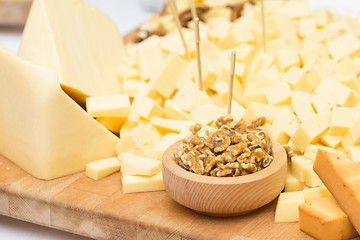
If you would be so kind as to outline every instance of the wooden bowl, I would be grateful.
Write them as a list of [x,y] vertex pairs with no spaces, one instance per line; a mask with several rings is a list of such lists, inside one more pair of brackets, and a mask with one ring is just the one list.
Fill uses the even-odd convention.
[[211,216],[226,217],[241,215],[255,210],[265,205],[275,199],[280,193],[284,187],[286,178],[287,168],[287,156],[283,147],[278,142],[273,142],[273,162],[266,168],[258,172],[247,175],[235,177],[216,177],[200,175],[190,172],[184,169],[177,164],[174,159],[174,151],[180,146],[180,141],[168,147],[163,156],[162,165],[163,179],[167,193],[178,203],[199,213]]

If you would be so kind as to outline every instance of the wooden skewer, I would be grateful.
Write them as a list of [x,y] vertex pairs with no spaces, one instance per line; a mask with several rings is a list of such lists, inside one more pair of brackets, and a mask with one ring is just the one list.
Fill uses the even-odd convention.
[[197,15],[196,8],[194,0],[189,0],[190,2],[191,7],[192,19],[195,20],[198,16]]
[[261,10],[262,18],[262,22],[263,42],[264,51],[266,54],[266,33],[265,18],[264,2],[264,0],[261,0]]
[[188,48],[183,34],[182,29],[180,22],[178,11],[175,1],[176,0],[168,0],[168,3],[169,5],[174,18],[175,24],[179,33],[186,55],[189,61],[191,60],[190,54]]
[[198,82],[199,90],[203,91],[202,78],[201,60],[200,47],[200,42],[199,25],[199,19],[200,18],[196,17],[194,23],[195,23],[194,28],[195,33],[196,51],[197,62],[198,76]]
[[231,53],[231,59],[230,72],[229,87],[228,104],[228,109],[227,113],[230,114],[231,114],[232,103],[233,89],[233,84],[235,72],[235,66],[236,52],[234,49]]

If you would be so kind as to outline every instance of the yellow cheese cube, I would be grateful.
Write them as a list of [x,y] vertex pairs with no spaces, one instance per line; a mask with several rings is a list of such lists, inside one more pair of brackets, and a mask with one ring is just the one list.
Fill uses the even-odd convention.
[[143,124],[139,124],[139,125],[132,129],[129,133],[124,136],[121,136],[121,138],[117,146],[116,150],[118,154],[129,151],[133,150],[142,146],[148,142],[153,136],[151,136],[151,132],[148,126]]
[[138,175],[153,175],[161,171],[161,161],[154,159],[149,158],[140,156],[130,153],[126,153],[122,156],[121,167],[121,171],[123,174]]
[[329,147],[334,148],[338,147],[340,144],[343,137],[341,136],[331,135],[329,131],[330,130],[326,130],[322,135],[319,140],[321,143]]
[[298,24],[298,33],[300,37],[303,37],[316,30],[316,20],[313,18],[303,18],[299,20]]
[[163,109],[161,107],[158,103],[151,99],[147,97],[146,96],[143,100],[142,104],[140,107],[138,112],[140,116],[148,120],[149,120],[154,116],[159,117],[163,117],[164,113]]
[[270,137],[273,140],[283,145],[283,144],[287,144],[290,139],[290,138],[282,129],[282,128],[266,123],[265,128],[266,132]]
[[279,50],[279,49],[284,48],[287,46],[285,39],[282,37],[278,37],[276,38],[267,40],[266,45],[267,43],[267,53],[274,54]]
[[145,97],[148,97],[153,99],[154,95],[156,95],[156,91],[155,93],[154,90],[152,90],[149,84],[144,84],[138,90],[135,96],[131,106],[130,112],[128,118],[128,120],[135,122],[136,122],[139,120],[140,116],[138,112],[140,107],[142,106],[142,103]]
[[340,83],[352,89],[358,93],[360,92],[360,81],[357,75],[338,75],[336,77],[339,82]]
[[360,72],[360,63],[354,60],[347,56],[346,56],[338,63],[336,68],[335,69],[335,73],[341,74],[344,75],[358,75]]
[[170,99],[167,99],[164,104],[164,108],[165,118],[167,118],[177,120],[189,120],[189,116],[181,109]]
[[327,110],[331,110],[336,104],[332,96],[329,92],[318,92],[320,93],[315,93],[315,94],[311,96],[311,101],[314,108],[317,114],[318,113]]
[[329,53],[332,57],[332,58],[336,60],[340,60],[345,57],[347,56],[352,57],[357,54],[360,50],[360,40],[351,34],[350,33],[346,33],[333,40],[331,40],[326,43],[326,47]]
[[331,196],[331,194],[326,187],[322,186],[318,187],[314,187],[314,188],[303,189],[302,191],[304,195],[305,203],[311,202],[313,200],[322,198],[326,197]]
[[259,70],[263,69],[267,69],[273,64],[275,59],[273,55],[271,54],[264,53],[263,51],[259,51],[254,57],[251,61],[248,68],[247,76],[250,77],[255,76]]
[[293,90],[297,90],[301,91],[310,92],[312,91],[313,87],[312,83],[308,81],[306,73],[304,70],[296,67],[291,67],[283,76],[283,81],[287,82],[291,88]]
[[286,82],[283,81],[268,87],[265,93],[266,99],[268,104],[276,106],[280,105],[289,104],[291,103],[291,90],[289,86]]
[[209,30],[208,35],[211,40],[218,41],[222,39],[226,36],[228,36],[228,34],[231,28],[232,24],[227,19],[215,18],[210,18],[212,19],[208,19],[207,24],[209,26]]
[[341,107],[334,107],[330,124],[329,134],[339,136],[344,136],[345,134],[348,130],[353,124],[353,120],[355,111],[355,108]]
[[341,141],[341,144],[343,148],[347,151],[349,151],[350,146],[354,144],[355,142],[355,141],[349,132],[349,130],[344,136]]
[[166,59],[160,71],[155,75],[153,79],[151,79],[149,83],[152,89],[156,90],[159,93],[165,98],[169,98],[175,90],[177,85],[177,81],[178,81],[182,73],[187,69],[188,63],[176,54],[170,54]]
[[359,163],[351,161],[343,157],[339,157],[333,154],[328,153],[320,151],[318,155],[314,164],[314,169],[321,179],[325,185],[334,197],[341,208],[348,216],[355,228],[359,232],[360,230],[360,207],[359,192],[360,180],[359,175],[360,167]]
[[342,210],[336,202],[333,197],[329,196],[324,198],[314,200],[310,202],[299,206],[299,228],[306,233],[320,240],[328,240],[347,239],[351,239],[357,236],[357,233],[346,214]]
[[255,48],[253,45],[245,43],[242,43],[240,44],[233,49],[236,51],[236,61],[238,62],[245,63],[245,64],[249,63],[251,59],[252,59],[255,53]]
[[[243,118],[244,114],[245,114],[246,110],[243,106],[236,101],[234,100],[232,100],[232,108],[231,115],[232,115],[234,120],[237,121],[238,121]],[[227,105],[224,109],[225,113],[227,110]]]
[[303,189],[304,185],[304,183],[299,181],[299,179],[294,176],[291,172],[292,171],[288,171],[287,174],[285,185],[285,189],[284,187],[285,192],[292,192],[301,191]]
[[318,64],[313,64],[310,69],[308,73],[307,79],[309,83],[310,81],[315,89],[316,88],[317,88],[323,79],[323,74]]
[[[207,40],[207,36],[206,38],[203,38],[201,35],[208,35],[208,33],[203,34],[204,28],[208,26],[205,24],[201,24],[203,22],[200,22],[200,46],[200,50],[202,57],[215,58],[216,58],[218,53],[220,50],[219,48],[213,41]],[[196,47],[195,38],[194,36],[190,41],[190,43],[188,46],[190,54],[192,58],[196,58],[196,50],[195,45]]]
[[350,159],[355,162],[360,162],[360,145],[352,145],[348,147],[350,148],[349,149],[348,151]]
[[120,79],[125,80],[140,80],[140,74],[138,70],[136,68],[130,67],[126,65],[121,65],[119,68],[119,73]]
[[135,97],[136,94],[138,90],[139,89],[145,84],[144,82],[137,80],[124,80],[122,85],[124,93],[128,95],[130,97]]
[[137,65],[139,69],[141,80],[146,81],[153,78],[157,73],[161,71],[162,64],[164,63],[163,56],[160,48],[146,45],[141,45],[137,50],[136,55],[136,59]]
[[86,164],[86,176],[87,176],[95,180],[98,180],[111,174],[120,170],[120,164],[119,160],[115,157],[111,157],[113,158],[110,158],[99,160]]
[[311,42],[304,46],[301,50],[299,54],[300,54],[301,61],[303,65],[310,65],[310,66],[315,62],[320,62],[329,61],[330,57],[325,47],[322,43],[315,43]]
[[281,222],[294,222],[299,221],[299,213],[298,208],[300,204],[304,203],[304,196],[301,190],[296,192],[285,192],[281,193],[278,199],[277,205],[275,213],[275,221],[276,223]]
[[300,122],[293,112],[294,111],[290,110],[283,108],[279,108],[276,112],[275,117],[272,125],[282,129],[289,137],[292,137],[298,127],[299,127],[300,123]]
[[354,144],[359,144],[360,142],[360,120],[357,120],[351,127],[348,131],[348,132],[351,136],[352,140],[353,138]]
[[343,155],[343,153],[335,149],[328,147],[320,145],[316,145],[311,144],[307,145],[304,154],[304,156],[309,159],[313,161],[315,161],[317,154],[319,150],[320,149],[324,151],[333,153],[338,155],[339,156]]
[[178,133],[182,131],[191,128],[189,127],[195,125],[194,121],[187,120],[189,121],[183,120],[174,120],[157,117],[152,117],[151,121],[150,121],[152,125],[160,129],[161,130],[165,130],[165,131]]
[[316,142],[320,137],[328,128],[330,124],[331,115],[331,111],[325,111],[320,113],[316,114],[314,118],[300,124],[299,128],[296,131],[290,140],[294,145],[295,146],[297,151],[304,152],[307,145],[310,143]]
[[322,185],[322,183],[320,179],[317,175],[313,170],[313,165],[307,165],[303,167],[303,175],[305,184],[310,187],[318,187]]
[[165,186],[164,185],[162,176],[162,172],[160,170],[160,172],[152,176],[139,176],[124,174],[122,174],[122,190],[124,194],[127,193],[141,192],[156,191],[165,190]]
[[277,62],[281,70],[285,72],[289,70],[292,66],[299,67],[300,67],[300,60],[297,52],[295,48],[291,47],[286,47],[288,48],[281,49],[276,52],[276,56]]
[[264,87],[254,87],[248,86],[244,91],[243,95],[245,104],[248,106],[251,102],[256,102],[264,104],[266,104],[266,100],[265,96],[266,88]]
[[[202,81],[203,89],[207,89],[214,83],[217,78],[217,74],[218,74],[215,62],[210,59],[206,57],[202,56],[201,59],[201,65]],[[195,73],[195,82],[198,83],[199,81],[198,69],[196,66]]]
[[286,39],[292,39],[296,37],[297,37],[296,27],[294,23],[290,18],[288,14],[284,13],[278,13],[271,16],[270,20],[275,27],[277,32],[279,36],[283,37]]
[[316,21],[316,25],[319,27],[324,27],[333,20],[333,16],[331,12],[329,10],[325,9],[322,9],[318,11],[314,14]]
[[271,123],[273,122],[276,112],[276,107],[265,104],[253,102],[251,102],[247,108],[247,109],[244,115],[244,118],[252,120],[254,120],[260,117],[266,117],[266,122]]
[[309,93],[295,90],[291,92],[291,104],[295,113],[300,120],[301,122],[305,122],[315,117],[315,111],[314,111],[310,102],[310,95]]
[[127,118],[123,117],[100,117],[96,118],[97,121],[110,131],[117,134],[120,130],[124,123],[126,122]]
[[130,109],[130,103],[128,95],[124,94],[120,94],[118,95],[91,97],[86,98],[86,105],[87,111],[91,117],[127,117],[129,113]]
[[254,77],[253,82],[253,86],[257,88],[268,87],[273,85],[278,82],[280,78],[278,73],[271,71],[267,69],[262,69],[258,71],[258,72]]
[[204,126],[209,124],[214,121],[218,118],[224,115],[225,115],[226,111],[216,105],[212,104],[205,104],[207,105],[202,105],[196,108],[190,112],[189,117],[197,123],[198,123]]
[[181,138],[180,134],[172,133],[166,133],[161,139],[156,148],[157,159],[160,160],[162,160],[163,153],[164,153],[166,149],[176,142],[176,141],[181,140]]
[[331,95],[332,95],[334,100],[337,105],[344,107],[353,107],[355,106],[357,102],[357,98],[353,90],[352,90],[344,85],[333,79],[329,78],[321,82],[317,89],[316,90],[318,93],[323,92],[327,92]]
[[298,155],[291,158],[291,162],[292,166],[291,171],[292,169],[292,175],[299,179],[300,182],[304,182],[305,181],[304,174],[304,168],[311,165],[312,167],[313,162],[309,159],[303,156],[299,155]]
[[121,127],[119,134],[121,138],[125,136],[133,129],[138,125],[138,122],[135,122],[128,120],[126,121],[125,121],[123,125]]
[[241,43],[250,43],[254,42],[255,39],[253,34],[251,30],[248,25],[242,24],[234,24],[232,30],[230,31],[237,45]]

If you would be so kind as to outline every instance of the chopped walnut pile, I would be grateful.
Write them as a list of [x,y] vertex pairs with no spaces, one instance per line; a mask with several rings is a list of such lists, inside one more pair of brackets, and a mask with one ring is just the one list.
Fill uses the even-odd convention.
[[263,117],[248,123],[244,120],[234,121],[231,115],[226,115],[218,119],[215,123],[217,128],[212,131],[206,129],[206,134],[199,135],[199,131],[203,128],[199,123],[189,129],[194,133],[188,138],[183,141],[174,155],[175,160],[180,166],[189,171],[197,174],[210,176],[223,177],[229,177],[245,175],[256,172],[270,165],[273,159],[271,155],[272,151],[272,145],[270,137],[263,132],[266,119]]

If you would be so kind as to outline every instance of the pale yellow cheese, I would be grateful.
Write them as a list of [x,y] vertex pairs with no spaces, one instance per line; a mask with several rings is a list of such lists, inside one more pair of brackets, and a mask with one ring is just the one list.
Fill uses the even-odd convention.
[[111,174],[120,170],[120,164],[119,160],[115,157],[111,157],[113,158],[110,158],[99,160],[86,164],[86,176],[87,176],[95,180],[98,180]]
[[123,174],[136,175],[145,175],[150,176],[156,174],[160,171],[161,171],[161,161],[154,159],[149,158],[140,156],[130,153],[126,153],[122,156],[121,167],[121,171]]
[[360,92],[360,86],[359,77],[358,79],[357,75],[338,75],[336,77],[339,82],[340,83],[352,89],[358,93]]
[[[232,106],[231,115],[232,115],[234,120],[237,121],[238,121],[243,118],[244,114],[245,114],[246,110],[243,106],[236,101],[234,100],[232,100]],[[227,106],[223,109],[226,111],[227,111]]]
[[282,129],[289,137],[292,137],[298,127],[299,127],[300,123],[300,122],[296,116],[291,109],[280,108],[276,111],[275,115],[274,120],[272,125]]
[[254,77],[253,82],[253,86],[259,88],[263,87],[267,87],[271,86],[276,83],[279,82],[280,78],[278,72],[274,72],[269,70],[270,69],[260,69]]
[[143,100],[147,97],[154,99],[157,93],[152,90],[149,84],[144,83],[138,90],[132,102],[131,108],[129,113],[128,120],[135,122],[136,122],[140,119],[139,110],[142,105]]
[[313,165],[307,165],[303,167],[303,175],[305,184],[310,187],[318,187],[322,185],[322,183],[318,176],[317,175],[313,170]]
[[252,102],[256,102],[265,104],[266,102],[265,94],[266,90],[266,87],[257,87],[247,86],[243,93],[243,98],[246,106],[247,106]]
[[316,112],[317,113],[321,112],[325,110],[331,110],[336,104],[331,94],[327,92],[318,92],[320,93],[315,93],[315,94],[311,96],[311,99],[312,105]]
[[153,79],[151,79],[149,83],[152,89],[156,90],[159,93],[165,98],[169,98],[176,89],[177,82],[182,74],[188,66],[188,63],[176,54],[170,54],[165,60],[164,64],[162,66],[161,70],[155,75]]
[[357,120],[351,127],[348,131],[348,132],[351,136],[354,141],[354,144],[359,144],[360,142],[360,120]]
[[292,66],[299,67],[300,67],[300,60],[297,52],[295,48],[291,47],[287,47],[287,48],[280,49],[276,52],[276,56],[277,62],[281,70],[285,72],[291,68]]
[[303,65],[307,65],[311,66],[315,62],[322,62],[329,61],[330,57],[325,47],[322,43],[311,42],[308,38],[303,41],[309,40],[309,43],[307,44],[304,43],[304,47],[301,50],[299,54]]
[[110,19],[110,18],[91,5],[81,0],[65,0],[61,1],[53,0],[36,0],[33,4],[27,20],[19,50],[19,56],[34,63],[51,67],[58,71],[59,79],[60,83],[79,90],[90,96],[110,95],[121,93],[121,83],[117,78],[118,67],[121,62],[124,50],[123,41],[116,26]]
[[299,221],[299,213],[298,208],[300,204],[304,203],[304,196],[302,192],[303,191],[298,191],[294,192],[284,192],[280,194],[278,200],[276,209],[275,214],[275,221],[276,223],[281,222],[294,222]]
[[311,95],[307,92],[293,90],[291,94],[291,107],[292,105],[294,111],[301,122],[305,122],[315,117],[315,112],[313,108],[312,107],[310,100]]
[[327,189],[327,188],[323,186],[321,186],[317,187],[304,189],[302,191],[304,195],[305,203],[307,203],[313,200],[318,199],[325,197],[331,196],[331,194]]
[[130,121],[131,120],[126,120],[122,126],[121,127],[119,133],[119,135],[121,138],[125,136],[133,129],[137,126],[138,126],[138,122]]
[[141,77],[141,80],[145,81],[153,78],[160,70],[164,61],[162,53],[160,48],[146,45],[141,45],[137,50],[136,55],[137,65],[139,69]]
[[307,166],[312,166],[313,162],[305,157],[300,155],[297,155],[291,158],[291,163],[292,167],[291,169],[292,175],[296,177],[301,182],[305,182],[304,172],[304,168]]
[[310,33],[314,32],[316,29],[316,22],[315,18],[301,18],[298,23],[299,24],[298,33],[300,37],[303,37],[309,34]]
[[329,10],[325,9],[321,9],[315,13],[314,14],[316,21],[316,25],[319,27],[324,27],[333,20],[333,16],[331,12]]
[[[201,64],[202,84],[204,90],[208,89],[215,81],[217,77],[218,72],[217,71],[216,63],[211,59],[204,56],[202,56],[201,59]],[[195,82],[197,83],[199,82],[198,67],[196,67],[195,72]]]
[[320,145],[309,144],[308,146],[307,144],[304,154],[305,157],[313,161],[315,161],[317,154],[320,149],[324,151],[333,153],[339,156],[343,155],[343,153],[335,149],[328,147]]
[[340,106],[345,107],[354,107],[357,103],[357,99],[355,94],[353,90],[352,90],[348,87],[340,83],[334,79],[328,78],[320,83],[320,84],[316,90],[319,94],[321,92],[326,92],[330,94],[333,98],[335,103]]
[[145,192],[152,191],[156,191],[165,190],[165,186],[164,185],[162,176],[162,172],[160,170],[160,172],[152,176],[136,176],[134,175],[122,174],[122,189],[123,193]]
[[291,90],[289,86],[286,82],[282,81],[267,88],[266,92],[265,93],[266,99],[268,104],[271,105],[276,106],[280,105],[289,104],[291,103]]
[[360,162],[360,145],[352,145],[348,147],[350,148],[349,149],[348,151],[350,159],[355,162]]
[[348,217],[342,210],[336,202],[333,197],[329,196],[324,198],[314,200],[310,202],[299,206],[299,228],[303,231],[319,240],[328,240],[347,239],[351,239],[357,236],[357,233],[350,221]]
[[266,117],[266,121],[269,123],[272,123],[274,119],[276,112],[276,107],[265,104],[253,102],[251,102],[247,108],[246,113],[245,111],[244,118],[246,118],[252,120],[254,120],[260,117]]
[[134,98],[137,92],[145,83],[141,81],[137,80],[129,79],[131,80],[124,80],[122,85],[123,89],[123,92],[128,95],[128,96]]
[[320,142],[326,146],[333,148],[335,148],[339,146],[342,140],[343,136],[339,136],[333,135],[330,134],[330,130],[326,130],[321,136],[319,140]]
[[124,94],[120,94],[116,95],[100,96],[86,98],[86,109],[90,116],[95,117],[126,117],[129,115],[130,109],[130,103],[128,95]]
[[351,135],[349,131],[343,136],[343,137],[341,141],[341,146],[347,151],[349,151],[351,145],[353,145],[355,141]]
[[338,60],[339,60],[347,56],[351,57],[358,53],[360,49],[360,40],[351,34],[350,33],[346,33],[333,40],[328,41],[326,45],[326,47],[329,53],[332,57],[333,59]]
[[283,76],[283,80],[287,82],[288,83],[292,90],[296,90],[308,92],[311,92],[313,88],[313,84],[312,83],[308,81],[307,76],[305,70],[292,66]]
[[177,141],[181,139],[181,138],[180,134],[172,133],[166,133],[161,139],[156,148],[157,158],[158,160],[162,160],[162,158],[163,154],[168,147],[173,144]]
[[0,112],[4,113],[0,119],[0,153],[12,161],[31,175],[43,179],[51,179],[84,170],[86,163],[96,160],[115,156],[115,149],[119,139],[91,117],[61,90],[58,82],[57,73],[49,68],[32,64],[20,58],[4,48],[0,48],[0,79],[1,85],[0,94],[5,101],[0,102]]
[[161,130],[178,133],[182,131],[191,128],[189,127],[195,125],[195,122],[190,120],[175,120],[157,117],[152,117],[150,123],[151,121],[151,124]]
[[200,124],[204,126],[209,124],[225,114],[225,113],[224,109],[214,104],[206,104],[198,107],[191,111],[189,115],[190,119],[191,119],[195,122]]
[[292,192],[301,191],[303,189],[304,185],[304,183],[299,181],[299,179],[294,176],[291,172],[291,168],[289,171],[288,169],[285,185],[285,189],[284,187],[285,192]]
[[360,66],[359,62],[356,61],[347,56],[346,56],[338,63],[336,69],[335,67],[335,72],[339,74],[346,75],[358,75],[360,72]]
[[126,121],[128,119],[125,117],[100,117],[96,118],[96,120],[107,129],[112,132],[118,134],[121,128]]
[[270,136],[271,139],[283,145],[283,144],[287,144],[290,139],[290,138],[286,133],[286,132],[282,130],[283,129],[277,126],[271,125],[267,123],[265,125],[265,129],[266,133]]
[[146,96],[143,100],[138,112],[140,116],[148,120],[149,120],[154,116],[159,117],[163,117],[164,113],[164,111],[159,104],[155,101],[147,97]]
[[167,118],[177,120],[189,120],[189,116],[181,109],[170,99],[167,99],[164,104],[164,108],[165,118]]

